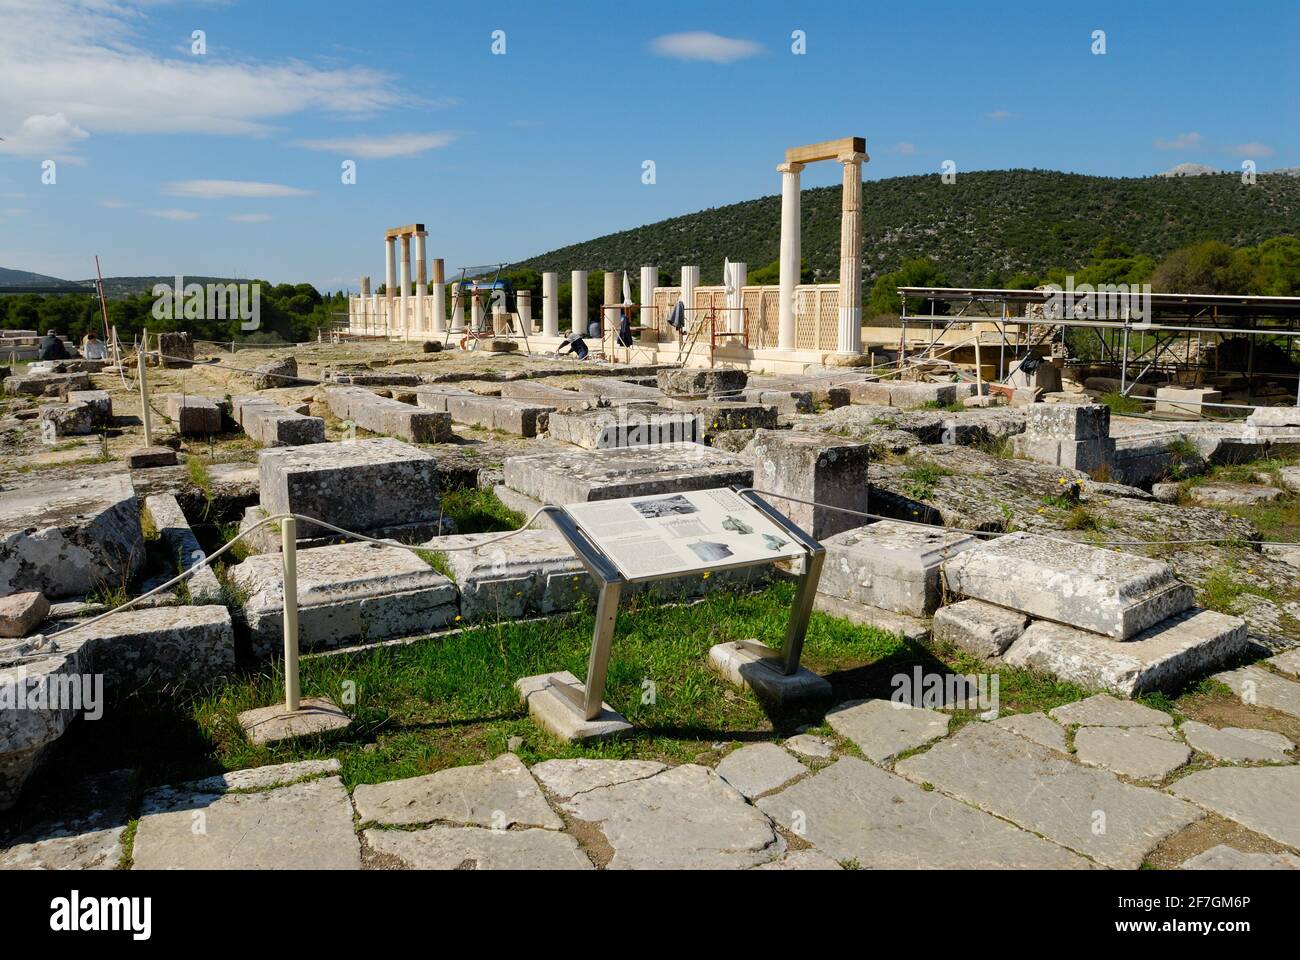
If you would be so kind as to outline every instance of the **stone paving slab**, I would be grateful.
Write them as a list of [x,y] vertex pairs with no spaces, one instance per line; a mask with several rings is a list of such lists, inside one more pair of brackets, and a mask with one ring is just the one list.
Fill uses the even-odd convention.
[[1057,707],[1050,711],[1050,716],[1058,722],[1067,725],[1125,727],[1173,725],[1173,719],[1169,714],[1132,701],[1122,700],[1107,694],[1100,694]]
[[783,859],[759,865],[752,869],[769,871],[806,870],[844,870],[836,860],[814,848],[789,852]]
[[40,869],[45,870],[111,870],[117,868],[122,854],[121,838],[126,826],[125,822],[100,829],[87,829],[84,825],[58,826],[42,831],[39,838],[17,843],[0,852],[0,870]]
[[378,854],[396,857],[408,868],[442,870],[472,869],[479,870],[591,870],[595,867],[582,852],[574,838],[566,834],[544,829],[507,830],[476,827],[433,826],[420,830],[365,830],[363,835],[369,848]]
[[1288,846],[1300,848],[1300,766],[1248,768],[1221,767],[1195,772],[1174,782],[1169,788],[1170,792]]
[[504,754],[486,763],[445,769],[425,776],[356,786],[353,797],[361,822],[391,825],[414,825],[442,821],[460,824],[505,828],[516,824],[559,830],[564,825],[547,803],[540,789],[522,762],[514,754]]
[[990,724],[972,723],[925,753],[900,761],[895,770],[912,781],[932,783],[938,789],[1113,868],[1137,869],[1146,855],[1164,839],[1205,815],[1195,807],[1159,792],[1121,782],[1111,773],[1078,765],[1041,746]]
[[1158,781],[1191,759],[1191,749],[1174,739],[1165,727],[1082,727],[1076,733],[1074,743],[1078,760],[1082,763],[1105,768],[1122,775],[1141,780]]
[[884,700],[867,700],[842,703],[827,713],[826,720],[837,733],[854,742],[870,760],[882,762],[900,753],[923,745],[946,735],[951,718],[939,712]]
[[574,818],[596,824],[614,851],[608,869],[744,869],[777,859],[785,852],[785,844],[768,819],[711,769],[688,763],[654,776],[588,791],[563,804],[564,811]]
[[992,721],[997,726],[1009,730],[1038,744],[1063,754],[1067,753],[1068,748],[1064,729],[1042,712],[1029,713],[1004,716]]
[[1221,844],[1191,858],[1180,865],[1180,869],[1205,870],[1255,870],[1300,869],[1300,857],[1285,852],[1275,853],[1245,853]]
[[352,805],[340,778],[332,776],[254,793],[209,793],[165,788],[147,794],[133,845],[133,869],[300,869],[347,870],[360,869],[360,846],[353,829]]
[[857,758],[845,757],[811,777],[757,802],[757,807],[837,861],[856,861],[860,867],[871,869],[914,869],[1089,868],[1088,862],[1074,853],[939,793],[926,790]]
[[1292,762],[1286,753],[1296,747],[1289,739],[1273,731],[1233,727],[1218,729],[1196,721],[1188,720],[1180,728],[1180,732],[1190,746],[1219,760],[1235,762],[1266,761],[1282,763]]
[[728,754],[721,760],[716,768],[718,775],[747,798],[751,799],[776,789],[807,772],[807,768],[779,745],[769,743],[759,743],[745,746]]
[[652,761],[590,759],[587,758],[547,760],[534,765],[529,772],[550,792],[561,799],[567,800],[578,794],[620,783],[647,778],[668,769],[664,763]]
[[1278,670],[1296,677],[1300,677],[1300,648],[1285,651],[1267,659],[1266,662]]
[[313,777],[336,773],[342,768],[339,760],[333,758],[324,760],[308,760],[243,769],[183,783],[172,789],[199,792],[223,792],[229,790],[253,790],[270,789]]
[[809,734],[800,734],[786,740],[783,745],[788,750],[800,755],[815,759],[825,759],[831,757],[833,745],[827,738]]
[[1230,687],[1244,703],[1253,704],[1277,710],[1295,717],[1300,717],[1300,683],[1289,680],[1255,666],[1250,666],[1218,674],[1214,678]]
[[950,643],[975,655],[985,658],[999,657],[1021,636],[1029,621],[1024,614],[978,600],[966,600],[938,608],[934,613],[932,631],[937,641]]

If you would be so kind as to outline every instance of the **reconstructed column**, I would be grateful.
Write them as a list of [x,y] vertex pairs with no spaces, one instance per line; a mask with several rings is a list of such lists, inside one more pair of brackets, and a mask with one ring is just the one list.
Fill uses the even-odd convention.
[[[358,309],[361,332],[365,332],[366,328],[367,314],[371,290],[370,276],[362,276],[360,279],[360,290],[358,298]],[[353,327],[351,316],[349,319],[349,328]]]
[[523,333],[528,334],[535,332],[533,326],[531,291],[525,289],[517,291],[516,300],[517,309]]
[[367,332],[374,334],[378,330],[380,323],[380,303],[378,293],[372,293],[370,297],[370,304],[369,313],[367,319]]
[[776,168],[782,175],[778,339],[778,350],[792,350],[796,349],[796,336],[795,289],[799,282],[801,271],[801,174],[804,165],[800,163],[783,163]]
[[730,262],[730,277],[724,277],[724,286],[729,287],[732,291],[727,298],[728,307],[726,329],[732,332],[741,332],[743,327],[743,288],[747,281],[747,264],[743,262]]
[[621,301],[620,276],[618,272],[613,270],[606,270],[604,274],[604,304],[602,334],[607,336],[616,335],[619,319],[619,312],[618,305]]
[[390,237],[385,240],[386,247],[385,299],[391,301],[397,292],[396,271],[396,237]]
[[587,333],[588,316],[587,311],[588,302],[587,287],[588,278],[587,271],[580,271],[574,270],[571,274],[572,295],[571,316],[571,331],[586,337]]
[[641,267],[640,276],[640,324],[645,328],[642,332],[642,339],[652,339],[649,331],[652,327],[657,332],[664,319],[656,316],[654,311],[655,291],[657,287],[658,275],[658,266],[647,265]]
[[841,234],[841,253],[839,291],[839,324],[837,353],[841,355],[861,354],[862,281],[861,254],[861,199],[862,195],[861,166],[866,154],[854,153],[838,158],[843,166],[843,180]]
[[445,333],[447,323],[446,306],[445,267],[443,258],[434,258],[432,262],[432,294],[433,298],[432,309],[433,314],[432,323],[433,333]]
[[404,340],[407,336],[409,327],[408,312],[408,300],[410,293],[411,265],[410,236],[404,234],[401,238],[402,253],[400,267],[400,284],[401,288],[399,301],[400,321],[396,326]]
[[459,281],[451,285],[452,304],[451,332],[460,334],[464,329],[464,297]]
[[482,332],[484,319],[483,306],[480,290],[474,289],[471,295],[471,329],[475,332]]
[[542,274],[543,290],[543,311],[542,332],[545,337],[559,337],[558,284],[558,274],[554,272],[546,272]]
[[418,333],[422,334],[427,331],[427,323],[425,313],[425,299],[428,292],[428,285],[426,251],[426,232],[420,232],[415,235],[416,269],[415,327]]
[[696,266],[682,266],[681,271],[681,297],[686,309],[685,319],[688,332],[698,317],[695,309],[695,292],[699,282],[700,268]]

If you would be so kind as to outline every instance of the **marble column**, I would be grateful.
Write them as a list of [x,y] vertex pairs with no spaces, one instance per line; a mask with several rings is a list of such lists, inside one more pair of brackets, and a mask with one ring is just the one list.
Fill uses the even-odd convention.
[[377,332],[380,322],[379,318],[380,314],[380,301],[377,293],[372,293],[370,297],[369,313],[367,319],[367,333],[373,334]]
[[860,152],[838,157],[843,167],[843,177],[839,295],[839,321],[837,355],[861,355],[862,286],[861,243],[862,234],[861,205],[862,192],[861,167],[865,155]]
[[559,337],[558,284],[558,272],[544,272],[542,276],[543,294],[543,308],[542,335],[549,337]]
[[385,293],[385,299],[391,301],[397,291],[396,268],[396,237],[386,238],[386,252]]
[[681,297],[686,310],[685,316],[686,328],[682,334],[688,333],[702,314],[697,314],[695,307],[695,294],[696,288],[699,284],[700,268],[696,266],[682,266],[681,271]]
[[402,235],[401,240],[401,259],[399,272],[400,292],[399,301],[400,321],[396,326],[404,340],[409,331],[408,308],[408,300],[410,293],[411,271],[410,235]]
[[447,325],[446,303],[445,268],[444,258],[434,258],[432,262],[432,328],[434,333],[444,333]]
[[471,295],[471,330],[477,333],[482,332],[484,320],[483,304],[480,290],[474,289]]
[[452,304],[451,333],[460,333],[464,331],[464,295],[459,282],[454,282],[451,286]]
[[587,290],[588,276],[587,271],[576,271],[571,272],[572,297],[571,312],[571,331],[587,337],[588,313],[588,294]]
[[[360,279],[360,287],[358,299],[358,309],[360,324],[360,332],[365,332],[366,324],[366,314],[371,292],[371,284],[370,277],[363,275]],[[352,323],[350,317],[349,327],[352,328]]]
[[666,318],[656,316],[654,311],[655,295],[658,278],[658,266],[647,265],[640,268],[640,303],[639,322],[644,328],[641,334],[643,340],[655,339],[651,332],[651,328],[657,333]]
[[782,175],[778,336],[778,350],[796,350],[796,330],[795,291],[801,276],[801,172],[804,165],[800,163],[783,163],[776,168]]
[[428,284],[426,250],[426,232],[420,232],[415,235],[416,276],[415,309],[415,327],[417,332],[422,335],[427,332],[427,323],[425,313],[425,301],[428,291]]
[[728,331],[738,333],[742,331],[744,322],[743,313],[743,289],[747,281],[747,264],[743,262],[730,262],[730,278],[724,278],[724,287],[730,287],[733,291],[727,298],[727,305],[728,309],[725,327]]
[[535,332],[533,326],[531,290],[523,289],[516,292],[516,300],[517,312],[520,319],[521,332],[525,334],[531,334]]
[[621,274],[614,270],[605,270],[604,275],[604,304],[602,334],[607,337],[616,335],[619,319],[619,312],[618,305],[621,301]]

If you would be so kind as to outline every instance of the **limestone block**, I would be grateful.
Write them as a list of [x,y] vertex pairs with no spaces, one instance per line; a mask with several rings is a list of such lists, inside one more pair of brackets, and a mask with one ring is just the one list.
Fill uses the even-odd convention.
[[987,658],[1000,657],[1012,643],[1020,637],[1029,622],[1024,614],[977,600],[965,600],[935,610],[932,630],[936,640],[952,644],[978,656]]
[[447,397],[447,409],[453,420],[486,429],[500,430],[524,437],[532,437],[546,428],[549,416],[554,407],[517,400],[471,395]]
[[51,438],[91,434],[95,425],[95,410],[90,404],[82,402],[63,403],[42,405],[39,409],[39,415],[43,436]]
[[378,434],[398,437],[409,442],[424,443],[437,443],[449,441],[452,436],[450,415],[408,404],[356,387],[331,387],[326,390],[327,402],[332,413],[338,418],[350,420],[359,428]]
[[0,599],[0,638],[19,638],[24,636],[42,621],[49,612],[50,608],[49,602],[42,593],[34,591],[9,595]]
[[118,586],[129,583],[143,564],[144,546],[135,493],[127,472],[102,476],[83,476],[72,480],[40,481],[25,487],[0,493],[0,595],[38,590],[51,599],[84,595],[103,585]]
[[940,604],[940,567],[945,560],[979,545],[978,539],[971,535],[947,532],[941,527],[926,527],[894,521],[881,521],[847,530],[822,540],[826,553],[818,590],[843,599],[917,617],[929,616]]
[[641,400],[658,403],[664,401],[666,396],[664,392],[658,388],[629,382],[613,378],[593,377],[579,381],[578,388],[581,393],[603,401],[618,400]]
[[[177,563],[177,574],[186,571],[204,562],[206,556],[191,528],[175,496],[168,494],[158,494],[145,497],[144,510]],[[203,566],[185,582],[190,598],[196,603],[219,603],[222,595],[221,585],[211,567]]]
[[190,333],[186,332],[166,332],[158,334],[158,353],[161,366],[165,368],[188,368],[193,365],[194,357],[194,348]]
[[[411,523],[437,523],[440,513],[437,460],[432,454],[391,437],[265,449],[258,453],[258,472],[262,508],[270,515],[292,512],[313,517],[356,532]],[[327,534],[325,528],[299,520],[299,537]]]
[[47,374],[35,374],[23,377],[11,376],[4,379],[4,393],[11,396],[25,395],[53,397],[63,395],[70,391],[91,390],[92,386],[89,376],[83,373]]
[[[405,549],[355,542],[297,550],[297,559],[300,648],[324,648],[426,634],[452,623],[457,616],[456,587],[415,553]],[[282,647],[284,599],[282,557],[278,553],[253,556],[228,568],[228,578],[248,594],[244,609],[254,653],[275,658]]]
[[694,413],[673,410],[657,406],[635,404],[568,413],[557,412],[550,415],[548,422],[548,434],[553,439],[593,450],[599,450],[698,441],[701,437],[699,416]]
[[222,411],[215,401],[210,398],[184,394],[167,394],[166,399],[167,416],[172,420],[179,432],[184,435],[206,435],[222,432]]
[[658,387],[661,392],[671,397],[709,397],[728,394],[738,395],[747,386],[748,378],[746,371],[726,369],[682,368],[681,369],[659,370],[657,374]]
[[256,368],[256,372],[253,376],[253,387],[258,390],[279,388],[298,385],[301,381],[297,378],[298,370],[297,359],[291,356],[281,359],[276,359],[260,365]]
[[1010,665],[1035,669],[1090,689],[1098,689],[1129,697],[1152,691],[1174,691],[1188,681],[1219,668],[1249,650],[1245,620],[1206,610],[1194,609],[1173,616],[1123,642],[1046,621],[1034,622],[1006,652],[1003,659]]
[[1064,440],[1080,441],[1108,437],[1110,429],[1110,408],[1102,404],[1075,405],[1071,404],[1036,404],[1027,409],[1026,433]]
[[901,381],[851,381],[842,385],[847,391],[851,404],[885,405],[903,408],[912,408],[935,404],[945,406],[955,403],[957,399],[956,384],[911,382]]
[[501,397],[521,401],[531,405],[540,405],[550,407],[556,411],[569,412],[591,409],[596,405],[596,401],[592,398],[575,391],[562,389],[534,380],[501,383]]
[[[89,672],[89,653],[83,656],[82,644],[74,642],[63,645],[48,656],[12,665],[0,659],[0,701],[15,708],[0,709],[0,810],[9,809],[16,801],[25,782],[38,764],[47,748],[60,736],[74,719],[93,706],[81,696],[86,688],[81,676]],[[0,648],[0,656],[10,657],[11,648]]]
[[413,391],[416,403],[420,407],[441,412],[448,413],[448,402],[450,398],[476,396],[469,391],[452,385],[434,384],[417,386]]
[[772,504],[806,532],[818,540],[863,525],[865,518],[830,508],[836,507],[865,512],[868,505],[869,445],[844,440],[830,436],[790,431],[759,431],[747,451],[754,466],[754,488],[814,502],[819,506],[771,497]]
[[778,420],[776,407],[747,401],[742,398],[733,398],[708,400],[677,400],[671,402],[674,408],[695,414],[699,420],[701,433],[707,435],[729,430],[776,429]]
[[1204,388],[1186,388],[1169,386],[1157,388],[1155,396],[1157,401],[1153,408],[1155,413],[1202,413],[1204,403],[1223,403],[1223,395],[1219,390]]
[[504,465],[504,485],[540,503],[565,504],[732,486],[752,486],[753,470],[738,458],[699,444],[681,443],[594,451],[582,450],[508,458]]
[[[59,640],[60,644],[83,644],[83,653],[88,653],[95,672],[104,674],[106,685],[122,685],[130,689],[142,684],[187,681],[206,684],[235,670],[234,631],[227,607],[216,605],[184,605],[126,610],[92,626],[75,630]],[[51,624],[49,632],[75,626],[75,620]]]
[[740,394],[741,398],[748,402],[775,407],[778,413],[784,415],[807,414],[814,412],[814,395],[812,389],[800,389],[793,387],[789,389],[782,389],[751,386]]
[[93,423],[97,426],[106,426],[112,422],[113,417],[111,396],[107,390],[72,390],[67,393],[68,404],[84,403],[90,406],[92,410]]
[[981,600],[1123,641],[1192,605],[1193,588],[1177,580],[1171,567],[1165,562],[1080,544],[1070,544],[1025,533],[1015,533],[988,541],[944,561],[943,573],[950,591],[966,597]]

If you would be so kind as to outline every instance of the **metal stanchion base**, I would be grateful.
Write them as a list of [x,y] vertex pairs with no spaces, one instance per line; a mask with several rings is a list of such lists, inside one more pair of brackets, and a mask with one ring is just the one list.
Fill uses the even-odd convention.
[[571,672],[563,671],[522,678],[515,685],[522,701],[528,705],[529,713],[534,722],[553,735],[568,742],[615,738],[626,734],[632,730],[632,724],[602,701],[600,714],[589,720],[584,717],[585,687]]
[[832,699],[832,689],[829,681],[800,666],[793,674],[785,674],[785,660],[777,652],[756,640],[747,640],[714,645],[709,651],[709,662],[712,669],[733,685],[750,688],[762,703],[773,706],[788,707]]
[[350,725],[350,718],[337,706],[326,698],[308,698],[300,701],[300,709],[290,713],[282,703],[262,708],[251,709],[238,715],[239,722],[252,744],[259,745],[290,739],[321,734],[343,729]]

